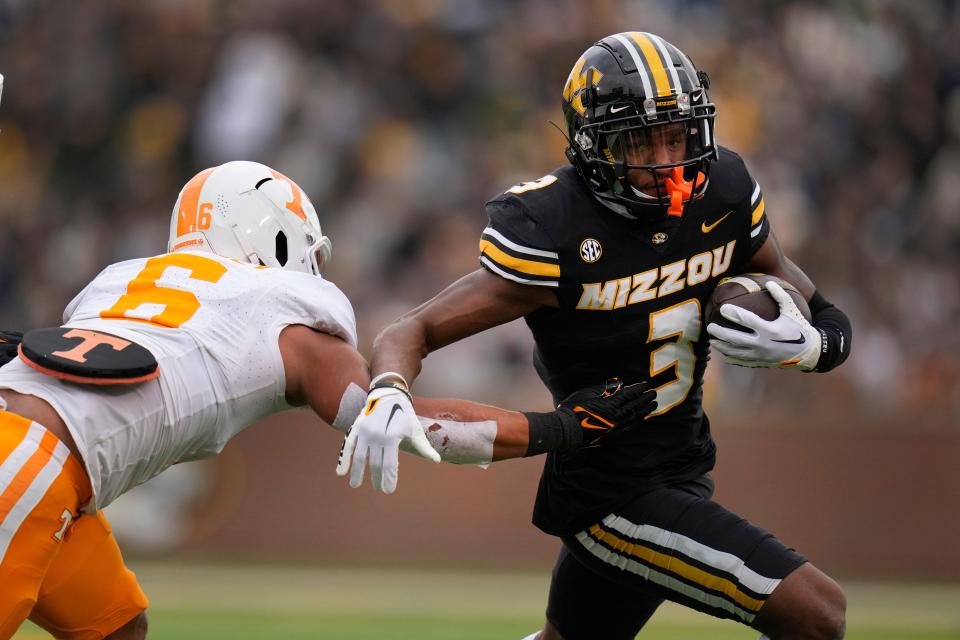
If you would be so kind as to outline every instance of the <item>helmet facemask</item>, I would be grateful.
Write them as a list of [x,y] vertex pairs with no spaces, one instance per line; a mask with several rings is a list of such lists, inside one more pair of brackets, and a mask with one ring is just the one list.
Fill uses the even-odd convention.
[[638,114],[634,103],[625,102],[607,105],[596,110],[606,112],[607,117],[597,122],[581,126],[574,135],[573,146],[582,163],[595,177],[598,197],[626,205],[631,210],[641,207],[657,209],[670,206],[675,199],[671,185],[676,184],[678,168],[683,180],[694,188],[680,198],[683,205],[700,197],[706,189],[709,163],[715,156],[715,150],[709,135],[710,124],[705,117],[694,117],[677,112],[655,113],[652,117]]

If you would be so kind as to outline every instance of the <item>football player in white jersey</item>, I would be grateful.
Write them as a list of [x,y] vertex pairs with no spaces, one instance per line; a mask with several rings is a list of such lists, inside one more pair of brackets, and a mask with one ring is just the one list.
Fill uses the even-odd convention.
[[[28,349],[29,331],[20,347],[20,354],[0,369],[0,640],[10,637],[27,617],[59,638],[144,638],[147,599],[125,564],[100,509],[128,490],[177,463],[217,455],[231,437],[256,420],[292,406],[307,405],[332,426],[345,431],[362,410],[405,392],[391,375],[370,381],[367,363],[357,351],[355,319],[350,302],[336,286],[320,277],[332,249],[309,199],[293,181],[266,166],[251,162],[232,162],[200,172],[185,185],[174,208],[167,254],[109,265],[65,308],[63,329],[50,329],[64,345],[39,354]],[[419,400],[414,405],[421,419],[400,412],[378,442],[366,442],[367,454],[378,461],[401,441],[425,458],[480,463],[596,441],[597,432],[581,426],[583,411],[593,414],[608,431],[652,408],[652,391],[618,387],[616,394],[588,392],[546,414],[523,414],[458,400]],[[132,344],[150,359],[148,370],[128,371],[123,355]],[[397,479],[374,474],[374,484],[392,491]],[[354,464],[354,484],[362,480],[363,464]],[[434,426],[426,436],[420,422]]]

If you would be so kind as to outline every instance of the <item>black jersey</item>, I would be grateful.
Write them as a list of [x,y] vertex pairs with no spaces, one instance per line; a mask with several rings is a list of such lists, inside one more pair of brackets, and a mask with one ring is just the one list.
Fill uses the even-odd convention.
[[761,191],[738,155],[722,148],[704,196],[687,206],[682,218],[668,216],[656,221],[631,220],[616,213],[595,198],[572,166],[565,166],[536,181],[518,185],[486,204],[490,221],[480,240],[481,265],[499,276],[529,285],[555,288],[560,308],[543,308],[525,317],[535,339],[534,365],[557,403],[575,390],[618,376],[626,382],[646,380],[657,390],[658,409],[642,423],[610,436],[601,446],[553,453],[547,457],[534,512],[534,523],[548,533],[565,534],[586,526],[627,500],[654,487],[697,477],[714,467],[715,448],[702,407],[702,380],[710,346],[702,320],[703,305],[720,278],[738,274],[770,233]]

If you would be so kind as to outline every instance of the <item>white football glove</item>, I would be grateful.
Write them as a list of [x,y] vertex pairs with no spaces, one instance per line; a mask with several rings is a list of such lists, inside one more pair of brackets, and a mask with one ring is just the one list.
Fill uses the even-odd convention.
[[769,280],[765,286],[780,308],[780,316],[772,321],[766,321],[752,312],[732,304],[721,305],[720,312],[723,317],[747,328],[753,332],[735,330],[711,323],[706,328],[711,337],[710,346],[723,354],[727,363],[747,367],[767,367],[794,368],[809,372],[816,367],[822,350],[823,334],[804,318],[794,301],[778,283]]
[[365,468],[369,462],[371,481],[375,489],[388,494],[396,490],[399,464],[398,453],[401,443],[409,445],[404,447],[414,453],[435,462],[440,462],[440,455],[431,446],[413,408],[410,395],[399,385],[375,386],[368,395],[366,405],[351,427],[344,441],[336,471],[338,476],[343,476],[350,472],[350,486],[356,488],[362,484]]

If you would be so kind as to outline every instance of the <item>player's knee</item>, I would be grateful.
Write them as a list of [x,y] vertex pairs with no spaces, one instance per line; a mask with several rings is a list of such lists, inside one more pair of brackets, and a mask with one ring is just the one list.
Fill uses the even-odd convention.
[[827,577],[828,582],[822,585],[818,585],[817,595],[808,603],[807,612],[800,624],[805,628],[802,637],[812,640],[841,640],[846,630],[847,618],[847,599],[839,585]]
[[782,582],[758,616],[756,622],[757,628],[773,638],[794,638],[806,640],[842,640],[845,632],[846,597],[837,583],[808,563],[797,570]]
[[845,632],[846,598],[841,588],[835,581],[824,574],[818,572],[807,582],[804,602],[798,604],[796,617],[793,623],[796,637],[805,638],[812,640],[842,640]]
[[815,614],[812,621],[814,628],[812,637],[824,640],[840,640],[844,637],[846,620],[846,608],[847,604],[846,597],[839,585],[830,578],[826,577],[825,581],[819,586],[817,602],[814,606]]

